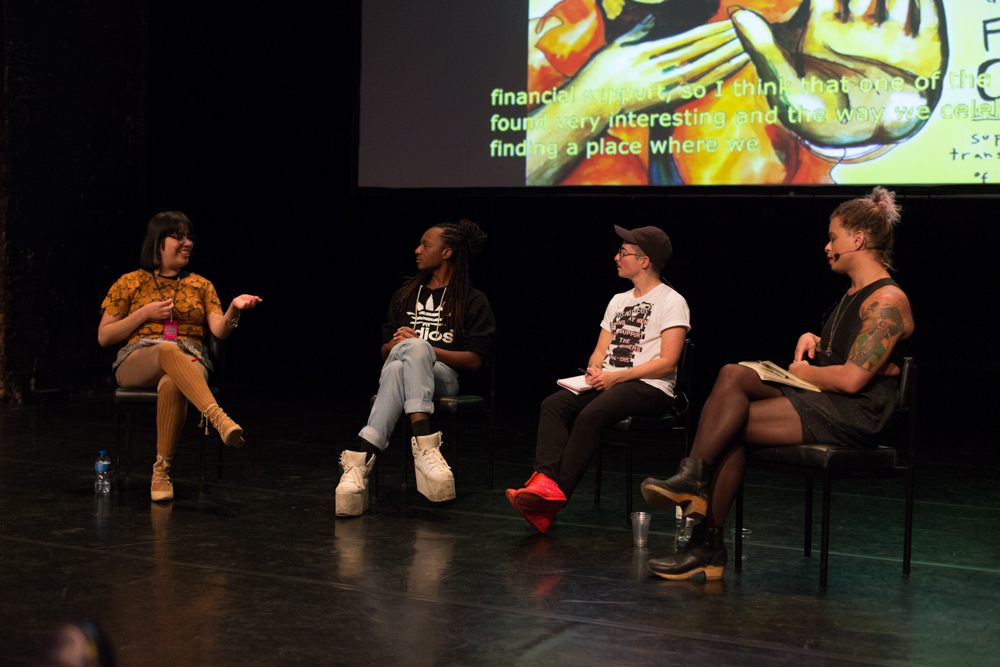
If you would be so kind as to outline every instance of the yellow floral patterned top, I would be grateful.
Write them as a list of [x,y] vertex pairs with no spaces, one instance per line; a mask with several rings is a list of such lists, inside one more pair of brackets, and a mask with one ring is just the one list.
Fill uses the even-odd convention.
[[[207,314],[211,313],[224,314],[213,283],[198,274],[189,273],[179,280],[159,276],[155,277],[149,272],[141,269],[124,275],[113,284],[101,306],[102,312],[122,318],[153,302],[174,299],[174,317],[178,322],[178,338],[202,342]],[[147,320],[129,336],[128,344],[134,343],[140,338],[157,338],[163,336],[163,321]]]

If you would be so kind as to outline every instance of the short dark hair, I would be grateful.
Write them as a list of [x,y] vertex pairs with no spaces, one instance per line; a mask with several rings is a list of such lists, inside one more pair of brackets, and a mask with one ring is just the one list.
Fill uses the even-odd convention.
[[161,261],[160,250],[166,237],[172,233],[192,235],[194,231],[193,225],[186,215],[177,211],[165,211],[157,214],[149,221],[145,238],[141,249],[140,264],[141,268],[151,273],[160,268]]

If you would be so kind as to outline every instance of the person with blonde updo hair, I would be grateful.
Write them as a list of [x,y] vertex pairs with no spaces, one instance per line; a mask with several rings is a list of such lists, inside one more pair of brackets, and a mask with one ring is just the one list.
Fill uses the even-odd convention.
[[907,296],[889,275],[894,226],[900,221],[900,210],[893,193],[877,186],[869,196],[842,203],[831,215],[825,252],[830,269],[851,279],[849,289],[831,310],[819,334],[806,333],[799,337],[788,372],[820,388],[820,393],[762,381],[753,369],[735,364],[724,366],[703,409],[690,457],[682,459],[677,475],[666,480],[646,479],[642,484],[643,497],[657,508],[683,507],[686,517],[702,518],[688,543],[668,558],[649,560],[648,570],[666,579],[686,579],[701,571],[710,579],[722,578],[727,560],[722,533],[732,502],[742,483],[746,447],[794,445],[820,443],[861,448],[876,446],[879,434],[886,430],[897,402],[902,359],[899,343],[912,335],[915,325]]
[[418,491],[432,501],[439,502],[455,498],[454,476],[441,453],[441,432],[430,433],[429,419],[434,410],[433,397],[457,395],[459,386],[459,371],[473,372],[481,367],[490,353],[490,337],[495,329],[493,313],[485,295],[472,287],[469,277],[469,257],[481,251],[486,235],[474,222],[463,220],[458,223],[446,222],[427,229],[415,251],[418,274],[407,279],[391,299],[386,323],[382,327],[382,357],[384,361],[377,395],[366,426],[360,431],[357,446],[344,451],[341,456],[342,476],[336,490],[336,515],[341,516],[358,516],[368,509],[368,478],[376,457],[387,447],[396,423],[403,413],[408,415],[413,431],[411,442]]

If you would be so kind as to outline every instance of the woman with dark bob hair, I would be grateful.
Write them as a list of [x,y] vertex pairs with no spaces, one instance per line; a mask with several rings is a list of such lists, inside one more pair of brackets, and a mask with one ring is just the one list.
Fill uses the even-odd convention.
[[861,448],[873,446],[872,440],[887,427],[898,400],[898,378],[903,363],[898,344],[913,335],[914,323],[908,298],[890,276],[893,229],[901,217],[893,193],[877,186],[869,196],[842,203],[830,217],[826,258],[832,270],[850,278],[850,287],[826,319],[820,334],[806,333],[799,338],[788,372],[820,388],[818,392],[765,382],[750,368],[730,363],[722,369],[703,410],[690,457],[682,460],[677,475],[665,480],[646,479],[642,485],[643,496],[654,506],[668,509],[681,504],[687,517],[704,519],[696,527],[689,542],[668,558],[649,560],[648,570],[666,579],[686,579],[701,571],[710,579],[722,578],[727,560],[722,531],[733,500],[741,484],[745,466],[745,447],[757,445],[775,446],[823,443]]
[[224,314],[214,287],[210,281],[186,269],[195,241],[193,225],[184,213],[166,210],[150,219],[141,252],[140,269],[124,275],[113,284],[102,304],[102,317],[98,330],[98,341],[103,347],[128,340],[120,350],[113,365],[118,385],[125,387],[156,387],[158,392],[157,409],[157,458],[153,468],[150,498],[155,502],[174,498],[169,470],[186,414],[188,400],[216,428],[227,446],[240,447],[243,443],[243,429],[225,414],[215,401],[206,382],[211,363],[204,355],[202,345],[206,326],[219,339],[226,339],[238,325],[241,312],[260,303],[260,297],[246,294],[235,297]]

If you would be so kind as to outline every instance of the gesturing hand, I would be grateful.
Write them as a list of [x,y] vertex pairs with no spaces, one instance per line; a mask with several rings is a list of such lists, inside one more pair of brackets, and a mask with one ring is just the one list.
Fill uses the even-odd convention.
[[172,298],[168,300],[150,303],[145,306],[145,315],[147,319],[158,320],[165,320],[170,319],[174,303]]
[[233,299],[232,306],[241,311],[255,307],[263,301],[259,296],[244,294]]
[[[807,141],[822,147],[846,147],[897,142],[913,134],[926,122],[914,115],[898,118],[895,107],[934,106],[940,98],[943,80],[939,78],[919,91],[917,77],[942,76],[948,65],[943,0],[805,0],[790,21],[775,28],[761,16],[749,10],[737,10],[731,15],[736,31],[763,81],[778,84],[779,93],[767,96],[770,104],[787,121],[789,109],[814,111],[825,106],[826,120],[785,124]],[[836,110],[859,110],[863,108],[885,109],[880,119],[839,121]],[[824,83],[833,79],[847,84],[830,93],[826,87],[804,90],[800,81],[814,76]],[[890,82],[895,78],[903,80],[900,90],[886,89],[883,80]],[[873,84],[867,92],[859,87],[864,78]],[[779,84],[786,82],[784,93]]]

